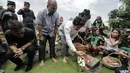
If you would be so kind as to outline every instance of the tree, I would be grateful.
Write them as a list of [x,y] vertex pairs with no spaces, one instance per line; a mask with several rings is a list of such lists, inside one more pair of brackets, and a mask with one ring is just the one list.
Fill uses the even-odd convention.
[[125,28],[130,28],[130,0],[120,0],[122,3],[122,5],[117,9],[112,10],[108,15],[109,17],[109,21],[108,21],[110,26],[113,28],[117,27],[122,29]]

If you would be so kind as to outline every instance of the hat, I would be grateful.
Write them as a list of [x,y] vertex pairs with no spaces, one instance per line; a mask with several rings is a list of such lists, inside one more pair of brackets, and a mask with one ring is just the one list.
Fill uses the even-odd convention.
[[130,29],[127,29],[126,32],[130,32]]
[[15,6],[16,5],[15,2],[11,1],[9,1],[7,2],[7,6],[10,5],[14,5]]
[[24,2],[24,5],[30,5],[30,3],[28,2]]

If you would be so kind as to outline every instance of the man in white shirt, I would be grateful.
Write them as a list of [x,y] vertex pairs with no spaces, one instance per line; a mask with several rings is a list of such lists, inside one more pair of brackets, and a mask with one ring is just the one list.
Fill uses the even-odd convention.
[[[90,32],[90,29],[92,24],[90,20],[91,16],[90,14],[90,10],[86,9],[84,9],[84,11],[80,13],[79,12],[79,16],[83,17],[86,21],[85,25],[79,29],[78,35],[80,35],[82,39],[86,40],[86,39],[88,36]],[[74,42],[78,42],[82,43],[82,42],[78,36],[76,36],[74,40]]]
[[86,22],[85,19],[80,16],[79,16],[75,17],[75,19],[73,21],[69,21],[65,23],[64,23],[60,26],[58,30],[59,32],[60,38],[61,36],[62,48],[62,52],[63,62],[66,63],[67,61],[67,53],[68,49],[66,48],[67,46],[68,45],[71,51],[80,56],[84,54],[83,53],[82,51],[77,51],[72,41],[73,39],[74,41],[74,39],[77,35],[80,28],[85,25]]

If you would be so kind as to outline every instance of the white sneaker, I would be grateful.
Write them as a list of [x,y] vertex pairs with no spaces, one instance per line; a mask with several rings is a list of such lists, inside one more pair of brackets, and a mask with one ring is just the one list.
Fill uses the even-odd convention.
[[4,73],[4,70],[2,69],[0,69],[0,73]]

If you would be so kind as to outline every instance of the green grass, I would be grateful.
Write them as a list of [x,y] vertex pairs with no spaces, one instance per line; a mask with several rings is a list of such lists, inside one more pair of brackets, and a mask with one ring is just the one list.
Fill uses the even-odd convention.
[[[24,57],[20,57],[23,59],[24,63],[24,64],[20,70],[15,72],[15,71],[12,70],[14,69],[16,65],[11,62],[10,62],[6,64],[5,63],[3,67],[5,71],[5,73],[79,73],[78,70],[77,64],[75,60],[74,62],[74,57],[71,56],[70,59],[69,59],[67,64],[65,64],[62,62],[62,58],[60,56],[60,52],[61,51],[57,52],[58,57],[57,58],[58,62],[57,60],[57,63],[52,62],[52,61],[47,54],[47,58],[44,66],[42,67],[39,66],[38,56],[35,56],[35,58],[33,68],[31,71],[27,72],[25,72],[26,65],[27,61],[26,59],[28,58]],[[102,68],[97,72],[95,73],[116,73],[112,70],[110,70],[104,67]],[[96,56],[96,58],[101,59],[101,57],[100,56]],[[87,71],[86,73],[91,73]],[[48,45],[47,46],[48,48]]]
[[[42,67],[39,66],[39,62],[37,61],[34,62],[34,64],[33,69],[29,72],[27,73],[78,73],[78,70],[76,62],[74,62],[70,61],[66,64],[63,63],[61,58],[58,58],[58,62],[57,63],[51,62],[53,61],[49,59],[44,63],[46,64]],[[24,71],[26,67],[26,65],[22,65],[24,66],[18,71],[14,72],[13,70],[15,66],[15,64],[14,64],[10,62],[11,63],[9,63],[5,65],[4,64],[5,73],[22,73],[26,72]]]
[[[46,61],[44,66],[42,67],[39,66],[39,62],[37,57],[35,57],[34,65],[32,70],[28,72],[25,73],[78,73],[79,73],[78,70],[77,63],[75,62],[71,59],[70,58],[67,64],[65,64],[63,63],[61,57],[60,57],[56,58],[59,60],[58,61],[57,63],[52,62],[52,60],[48,58],[47,57],[47,61]],[[5,73],[24,73],[26,72],[24,71],[26,67],[26,60],[25,59],[27,58],[23,58],[24,62],[24,64],[20,70],[15,72],[12,70],[15,68],[15,64],[14,64],[11,62],[8,63],[3,66],[4,70],[5,68]],[[112,70],[108,69],[105,67],[102,68],[102,69],[97,72],[100,73],[116,73]],[[91,72],[87,72],[85,73],[89,73]]]

